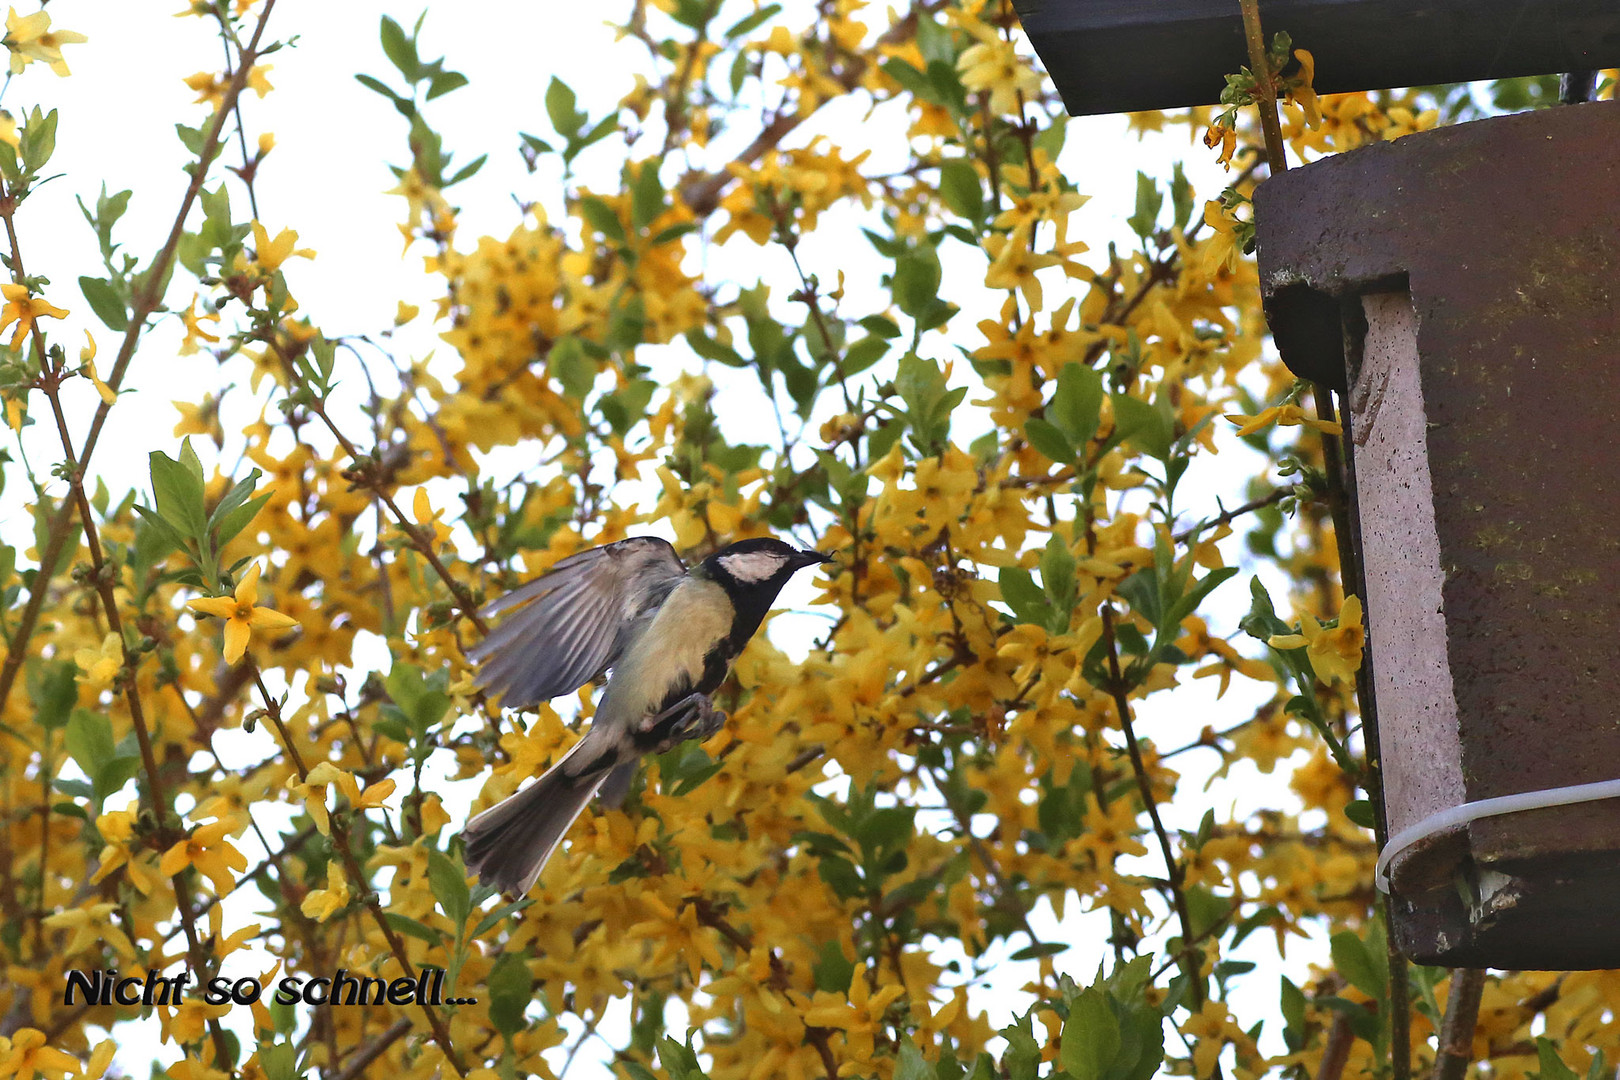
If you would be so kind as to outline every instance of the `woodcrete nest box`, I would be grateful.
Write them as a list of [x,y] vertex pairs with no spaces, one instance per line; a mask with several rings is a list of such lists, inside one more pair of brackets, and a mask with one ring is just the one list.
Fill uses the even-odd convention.
[[1342,391],[1353,509],[1366,580],[1365,604],[1390,840],[1380,859],[1380,877],[1392,893],[1395,938],[1402,951],[1425,964],[1520,969],[1586,969],[1620,967],[1620,305],[1620,103],[1594,103],[1494,118],[1426,132],[1326,159],[1266,180],[1255,192],[1259,266],[1269,319],[1282,357],[1294,372]]

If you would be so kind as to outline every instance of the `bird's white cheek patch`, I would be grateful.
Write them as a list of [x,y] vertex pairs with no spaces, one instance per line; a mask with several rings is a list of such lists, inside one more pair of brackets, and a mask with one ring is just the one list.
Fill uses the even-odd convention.
[[725,571],[738,581],[751,584],[769,579],[781,569],[785,562],[781,556],[766,552],[751,552],[724,556],[720,561]]

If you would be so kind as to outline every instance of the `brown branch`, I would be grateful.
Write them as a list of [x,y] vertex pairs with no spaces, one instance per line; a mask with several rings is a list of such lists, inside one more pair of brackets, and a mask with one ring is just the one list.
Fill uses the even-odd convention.
[[1325,1041],[1316,1080],[1340,1080],[1354,1042],[1354,1037],[1348,1015],[1343,1012],[1336,1012]]
[[400,1019],[378,1036],[357,1050],[340,1072],[332,1080],[355,1080],[365,1074],[365,1070],[395,1042],[406,1034],[412,1027],[410,1019]]
[[1457,968],[1452,971],[1447,1005],[1438,1037],[1433,1080],[1462,1080],[1473,1059],[1473,1045],[1485,976],[1484,969]]
[[1260,21],[1259,0],[1239,0],[1251,70],[1255,81],[1255,90],[1268,161],[1272,174],[1276,175],[1286,170],[1286,156],[1277,111],[1275,76],[1271,69]]

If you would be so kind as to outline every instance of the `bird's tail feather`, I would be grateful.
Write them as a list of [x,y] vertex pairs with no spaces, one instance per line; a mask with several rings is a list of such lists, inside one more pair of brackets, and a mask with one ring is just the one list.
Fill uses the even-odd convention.
[[609,775],[611,769],[603,767],[581,776],[570,776],[564,768],[572,750],[536,782],[469,820],[463,832],[465,863],[483,881],[516,898],[527,893],[566,832]]

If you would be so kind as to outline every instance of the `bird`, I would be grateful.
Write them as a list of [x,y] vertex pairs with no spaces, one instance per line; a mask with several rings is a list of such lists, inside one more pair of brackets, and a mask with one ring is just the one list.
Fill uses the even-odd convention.
[[525,707],[575,690],[612,669],[588,732],[532,784],[468,820],[462,832],[464,864],[485,883],[514,898],[526,895],[575,819],[610,778],[626,785],[642,755],[665,752],[687,739],[710,737],[727,721],[711,699],[785,584],[799,570],[834,561],[828,554],[796,548],[773,537],[743,539],[718,550],[689,569],[669,542],[653,536],[637,536],[589,549],[561,560],[548,572],[488,604],[481,615],[510,614],[466,654],[477,667],[475,686],[499,696],[502,708]]

